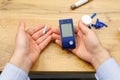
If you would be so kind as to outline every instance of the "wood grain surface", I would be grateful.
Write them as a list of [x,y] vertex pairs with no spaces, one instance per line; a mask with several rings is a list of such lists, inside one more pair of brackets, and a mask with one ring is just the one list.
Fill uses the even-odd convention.
[[[108,26],[107,28],[103,28],[99,30],[92,29],[97,35],[101,42],[110,52],[115,59],[120,65],[120,31],[119,33],[118,29],[120,26],[120,0],[93,0],[85,5],[80,7],[75,10],[70,10],[70,6],[78,0],[0,0],[0,70],[2,70],[7,62],[8,62],[13,53],[15,40],[15,37],[19,21],[23,20],[26,24],[26,29],[37,26],[37,25],[42,24],[56,28],[58,27],[58,20],[64,18],[73,18],[74,22],[74,26],[75,24],[77,27],[78,22],[81,18],[82,15],[86,14],[90,15],[95,12],[97,13],[97,16],[94,18],[93,23],[95,23],[95,20],[98,18],[102,21],[109,25]],[[64,51],[57,45],[53,42],[51,42],[48,46],[41,54],[39,58],[35,64],[34,63],[32,70],[30,71],[91,71],[89,72],[94,71],[94,68],[89,64],[80,59],[74,55],[70,52],[66,51]]]

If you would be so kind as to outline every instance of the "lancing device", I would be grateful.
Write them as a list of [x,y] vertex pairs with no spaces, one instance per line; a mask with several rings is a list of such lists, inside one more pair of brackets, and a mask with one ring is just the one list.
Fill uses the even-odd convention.
[[76,4],[71,5],[71,8],[72,10],[75,9],[80,6],[88,2],[90,0],[81,0],[75,3]]

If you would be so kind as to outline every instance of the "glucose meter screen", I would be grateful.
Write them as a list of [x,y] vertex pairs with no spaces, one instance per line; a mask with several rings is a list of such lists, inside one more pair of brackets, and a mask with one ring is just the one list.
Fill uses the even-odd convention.
[[70,23],[66,24],[63,24],[61,25],[62,29],[62,36],[64,37],[68,37],[73,36],[72,31],[72,24]]

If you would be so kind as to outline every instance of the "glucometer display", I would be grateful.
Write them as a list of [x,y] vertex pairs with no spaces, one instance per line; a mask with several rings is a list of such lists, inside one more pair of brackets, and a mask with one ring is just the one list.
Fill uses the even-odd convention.
[[62,37],[68,37],[73,36],[72,30],[72,26],[69,22],[68,24],[63,24],[61,25],[62,29]]

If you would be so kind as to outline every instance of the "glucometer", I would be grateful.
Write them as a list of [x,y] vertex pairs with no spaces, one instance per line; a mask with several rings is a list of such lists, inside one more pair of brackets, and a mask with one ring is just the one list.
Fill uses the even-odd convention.
[[61,19],[63,20],[59,20],[60,33],[61,37],[62,49],[74,49],[76,46],[75,38],[74,33],[73,20],[71,19]]

